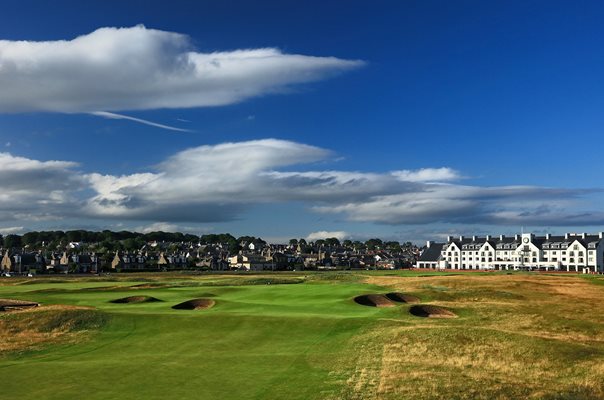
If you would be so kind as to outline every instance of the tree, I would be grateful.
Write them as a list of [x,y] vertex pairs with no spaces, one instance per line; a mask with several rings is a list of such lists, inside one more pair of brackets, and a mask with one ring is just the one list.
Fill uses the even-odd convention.
[[4,238],[3,243],[5,248],[14,248],[21,247],[22,245],[21,236],[13,234],[10,234],[5,237]]
[[141,238],[128,238],[122,242],[123,246],[126,251],[134,251],[138,250],[144,246],[144,240]]
[[330,237],[332,238],[327,238],[325,239],[325,243],[329,246],[336,247],[340,246],[340,242],[338,238],[334,237]]
[[368,250],[373,250],[377,248],[381,248],[383,244],[382,240],[378,238],[373,238],[366,241],[365,244]]
[[65,233],[66,239],[69,242],[81,242],[82,240],[82,233],[83,231],[78,230],[74,230],[72,231],[68,231]]
[[39,241],[39,236],[40,236],[38,232],[27,232],[29,233],[25,233],[22,237],[22,241],[23,245],[33,246],[37,244]]
[[389,241],[385,243],[384,244],[385,248],[393,252],[399,252],[401,251],[401,247],[398,241]]
[[292,246],[297,246],[298,244],[298,240],[294,238],[295,239],[290,239],[289,241],[289,245]]

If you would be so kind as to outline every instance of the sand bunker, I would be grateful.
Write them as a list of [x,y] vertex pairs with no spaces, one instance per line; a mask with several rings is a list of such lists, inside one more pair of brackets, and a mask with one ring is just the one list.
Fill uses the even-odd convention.
[[363,295],[355,297],[354,300],[356,303],[361,305],[381,308],[384,307],[393,307],[396,305],[385,296],[380,294],[369,294],[367,295]]
[[36,307],[40,305],[39,303],[27,301],[10,299],[0,299],[0,311],[4,311],[24,309]]
[[192,310],[209,309],[215,305],[215,301],[211,299],[199,298],[197,299],[192,299],[176,305],[172,307],[173,309],[186,310]]
[[128,296],[130,297],[126,297],[118,299],[112,300],[111,303],[139,303],[153,302],[157,302],[162,301],[154,297],[148,296]]
[[410,308],[409,312],[413,315],[418,317],[433,318],[454,318],[458,316],[452,312],[445,308],[439,306],[429,305],[415,305]]
[[418,297],[398,292],[393,292],[385,295],[388,299],[395,302],[404,303],[417,303],[421,301]]

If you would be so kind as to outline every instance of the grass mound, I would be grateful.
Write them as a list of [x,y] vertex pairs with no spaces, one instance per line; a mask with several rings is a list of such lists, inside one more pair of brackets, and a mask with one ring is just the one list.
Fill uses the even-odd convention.
[[183,302],[173,306],[172,309],[187,310],[192,310],[209,309],[215,305],[215,301],[211,299],[199,298],[198,299],[194,299]]
[[153,302],[157,302],[162,301],[154,297],[148,296],[128,296],[130,297],[126,297],[113,300],[109,301],[112,303],[117,303],[121,304],[128,303],[140,303]]
[[10,299],[0,299],[0,311],[5,311],[23,309],[38,307],[39,303],[27,301]]
[[421,301],[418,297],[406,294],[399,292],[392,292],[385,295],[388,299],[395,302],[404,303],[417,303]]
[[381,308],[386,307],[393,307],[396,305],[385,296],[380,294],[369,294],[367,295],[363,295],[355,297],[354,300],[356,303],[361,305]]
[[49,344],[72,343],[78,343],[91,338],[91,334],[107,324],[109,317],[105,314],[95,310],[66,306],[54,305],[32,309],[26,312],[12,313],[7,313],[0,318],[0,335],[3,339],[0,343],[0,359],[7,353],[17,353],[39,349]]
[[418,317],[431,318],[454,318],[458,316],[451,311],[443,307],[431,305],[415,305],[410,308],[409,312],[413,315]]

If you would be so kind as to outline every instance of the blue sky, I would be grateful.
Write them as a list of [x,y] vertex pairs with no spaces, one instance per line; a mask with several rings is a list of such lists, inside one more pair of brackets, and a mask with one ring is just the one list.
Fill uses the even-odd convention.
[[[361,239],[372,237],[418,241],[453,234],[515,233],[522,228],[537,232],[600,231],[604,222],[600,176],[603,164],[601,154],[604,55],[602,48],[604,5],[599,2],[524,2],[438,1],[322,2],[60,1],[10,1],[3,2],[0,24],[0,181],[5,192],[0,199],[0,232],[20,232],[32,229],[155,229],[259,235],[273,241],[326,234]],[[169,130],[123,118],[140,119],[186,131]]]

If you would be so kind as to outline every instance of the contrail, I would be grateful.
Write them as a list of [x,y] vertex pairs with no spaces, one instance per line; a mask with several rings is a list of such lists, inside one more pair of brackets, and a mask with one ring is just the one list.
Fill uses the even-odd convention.
[[169,130],[183,132],[193,132],[188,129],[184,129],[171,126],[165,125],[142,119],[120,114],[110,112],[102,111],[95,111],[89,113],[92,115],[99,116],[104,118],[113,119],[121,119],[128,120],[140,123],[151,126]]

